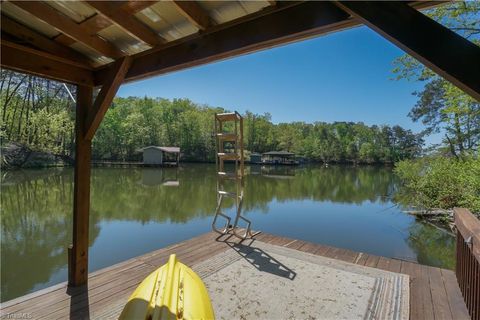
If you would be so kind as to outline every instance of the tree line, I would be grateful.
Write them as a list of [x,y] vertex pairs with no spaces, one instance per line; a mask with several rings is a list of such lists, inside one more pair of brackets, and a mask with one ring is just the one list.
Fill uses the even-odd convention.
[[[228,110],[197,104],[187,99],[172,99],[127,97],[115,99],[113,104],[107,113],[93,142],[94,157],[121,160],[129,160],[139,156],[139,149],[149,145],[180,146],[184,160],[201,161],[213,161],[215,149],[213,136],[214,130],[214,114]],[[290,151],[312,160],[327,162],[354,162],[361,163],[390,162],[413,157],[420,154],[423,141],[419,136],[399,126],[368,126],[362,123],[344,122],[327,123],[321,122],[310,123],[298,122],[274,124],[269,113],[261,115],[247,111],[244,115],[244,142],[246,151],[261,153],[274,150]]]
[[[179,146],[182,151],[182,159],[189,161],[213,161],[215,152],[214,129],[214,113],[227,112],[227,109],[198,104],[186,99],[173,99],[129,97],[127,98],[115,98],[93,140],[93,159],[100,160],[132,161],[141,159],[141,149],[148,145],[171,146]],[[377,125],[368,126],[363,123],[343,122],[326,123],[322,122],[307,123],[299,122],[273,124],[270,114],[258,114],[248,111],[244,115],[244,141],[246,151],[261,153],[276,150],[290,151],[313,161],[329,162],[374,163],[390,163],[418,156],[421,152],[423,141],[420,136],[399,126]],[[0,102],[2,106],[2,122],[0,128],[2,144],[14,142],[24,145],[33,150],[74,158],[75,87],[49,80],[2,69],[0,79]]]

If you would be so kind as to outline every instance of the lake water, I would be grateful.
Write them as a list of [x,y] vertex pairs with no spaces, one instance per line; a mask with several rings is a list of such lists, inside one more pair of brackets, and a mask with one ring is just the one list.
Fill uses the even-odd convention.
[[[414,217],[404,214],[393,200],[398,184],[390,168],[329,166],[273,167],[247,166],[248,175],[245,180],[244,214],[253,221],[253,229],[293,238],[441,267],[453,268],[454,262],[454,240],[452,236],[428,224],[416,221]],[[179,168],[96,168],[92,169],[89,268],[93,271],[209,231],[216,204],[216,181],[215,166],[210,164],[184,164]],[[66,280],[67,276],[67,246],[71,243],[73,176],[73,168],[52,168],[48,169],[4,172],[1,181],[1,300],[5,301]]]

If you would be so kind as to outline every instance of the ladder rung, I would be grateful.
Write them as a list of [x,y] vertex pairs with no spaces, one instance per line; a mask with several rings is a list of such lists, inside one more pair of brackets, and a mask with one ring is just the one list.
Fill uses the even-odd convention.
[[235,174],[236,173],[224,172],[218,172],[218,176],[222,178],[229,179],[233,179],[240,178],[240,176]]
[[229,192],[221,190],[220,191],[219,189],[218,194],[226,196],[233,198],[237,198],[237,194],[233,192]]
[[223,160],[235,160],[239,159],[239,155],[235,153],[218,153],[218,157]]
[[216,114],[216,118],[220,121],[233,121],[238,120],[240,119],[237,114],[238,113],[231,112],[233,113],[224,113]]
[[236,142],[238,137],[236,134],[232,133],[218,133],[217,136],[221,141],[227,141]]

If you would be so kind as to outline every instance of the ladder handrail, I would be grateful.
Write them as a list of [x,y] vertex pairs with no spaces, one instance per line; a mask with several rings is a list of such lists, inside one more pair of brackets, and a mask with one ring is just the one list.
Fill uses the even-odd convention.
[[[242,211],[244,191],[244,155],[243,132],[243,117],[236,111],[236,112],[215,114],[214,120],[215,122],[215,131],[214,135],[215,139],[216,154],[215,159],[217,174],[217,205],[214,218],[212,224],[212,229],[221,234],[225,234],[230,232],[234,235],[242,239],[249,237],[253,237],[260,232],[252,233],[251,228],[251,221],[242,216],[241,211]],[[233,227],[230,223],[231,219],[226,215],[222,213],[221,208],[222,203],[225,196],[233,197],[235,201],[236,212]],[[233,157],[235,171],[233,175],[226,173],[224,161],[229,159],[228,154],[225,152],[224,143],[226,142],[233,143],[234,154],[237,156]],[[223,189],[224,178],[229,178],[234,177],[236,188],[236,192],[229,192]],[[234,133],[223,133],[223,122],[234,121]],[[237,232],[238,228],[238,224],[240,220],[246,221],[247,225],[244,235]],[[226,220],[226,226],[222,229],[218,229],[215,224],[220,216]],[[224,134],[235,135],[235,141],[224,139],[222,140]]]

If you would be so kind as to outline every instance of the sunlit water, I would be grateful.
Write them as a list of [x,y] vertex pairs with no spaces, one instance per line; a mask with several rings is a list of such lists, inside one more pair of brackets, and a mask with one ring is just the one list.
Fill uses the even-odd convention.
[[[253,228],[278,235],[389,257],[414,261],[435,266],[451,268],[454,263],[454,239],[448,234],[430,225],[416,221],[414,217],[404,214],[392,199],[398,184],[390,168],[365,167],[319,166],[291,167],[268,167],[252,166],[247,169],[248,175],[245,180],[244,214],[253,221]],[[216,183],[215,166],[207,164],[184,164],[179,168],[160,169],[148,168],[96,168],[92,170],[89,267],[93,271],[209,231],[216,203]],[[66,280],[67,276],[67,246],[71,243],[73,172],[72,168],[7,171],[2,177],[1,208],[1,299],[5,301]],[[232,213],[232,208],[226,211]]]

